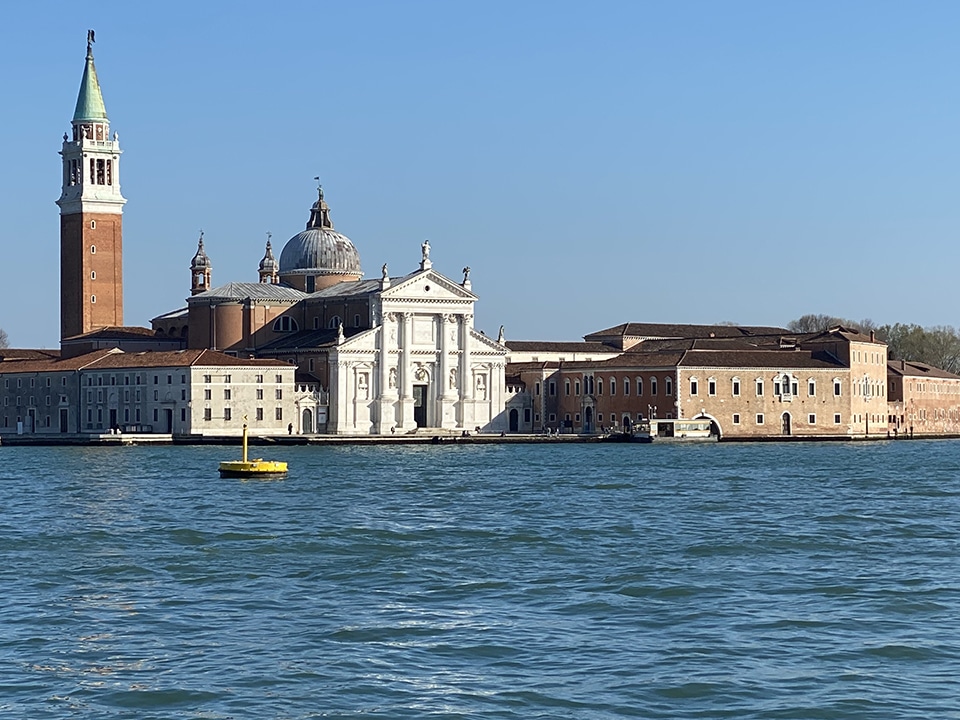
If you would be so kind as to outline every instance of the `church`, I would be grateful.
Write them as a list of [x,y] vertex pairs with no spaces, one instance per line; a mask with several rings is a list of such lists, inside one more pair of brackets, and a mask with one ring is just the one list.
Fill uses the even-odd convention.
[[282,360],[297,366],[297,382],[317,388],[317,404],[300,412],[298,432],[309,433],[394,435],[426,429],[432,432],[505,431],[504,374],[507,352],[502,337],[496,342],[473,328],[475,296],[467,267],[458,283],[433,269],[429,240],[421,244],[419,265],[409,274],[391,277],[385,264],[378,279],[364,279],[359,254],[351,239],[336,231],[321,186],[304,230],[288,240],[276,260],[270,239],[258,267],[259,282],[231,282],[212,288],[213,265],[201,238],[191,264],[191,294],[185,307],[152,319],[157,338],[181,339],[191,348],[207,348],[238,356]]

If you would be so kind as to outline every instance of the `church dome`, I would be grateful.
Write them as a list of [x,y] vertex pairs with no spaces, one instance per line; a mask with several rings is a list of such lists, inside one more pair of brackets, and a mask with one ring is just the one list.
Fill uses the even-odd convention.
[[311,207],[311,216],[305,230],[292,237],[286,244],[281,252],[279,261],[281,277],[289,275],[346,275],[359,277],[363,275],[358,251],[348,237],[335,231],[330,216],[330,210],[323,197],[322,187],[317,202]]

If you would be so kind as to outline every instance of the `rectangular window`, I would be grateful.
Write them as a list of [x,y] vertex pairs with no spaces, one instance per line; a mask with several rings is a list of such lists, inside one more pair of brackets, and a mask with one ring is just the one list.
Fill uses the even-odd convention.
[[281,407],[277,407],[275,411],[275,418],[278,422],[283,420],[283,412]]
[[556,421],[556,416],[554,413],[550,413],[549,416],[549,422],[551,422],[551,423]]
[[541,394],[541,387],[540,382],[536,382],[535,385],[535,395],[538,396]]
[[159,376],[155,375],[153,378],[153,384],[157,385],[159,382]]
[[276,377],[276,382],[278,383],[282,383],[283,379],[282,375],[281,374],[277,374]]
[[156,390],[154,392],[154,400],[157,401],[159,400],[159,392],[160,391]]
[[711,397],[716,395],[716,381],[711,378],[708,382],[708,393]]
[[549,395],[551,396],[555,396],[556,394],[556,385],[555,381],[550,381],[549,386]]
[[779,381],[775,381],[774,384],[774,395],[777,396],[781,395],[781,384]]
[[834,395],[837,396],[841,396],[841,381],[839,380],[835,380],[834,383]]
[[181,422],[185,422],[186,420],[186,408],[181,408]]
[[695,379],[690,379],[690,395],[694,396],[698,394],[698,381]]
[[740,396],[740,380],[736,379],[732,381],[732,396]]
[[181,374],[181,384],[186,384],[186,376],[185,374]]
[[257,374],[256,377],[256,382],[259,383],[263,383],[263,375],[261,374]]
[[657,377],[650,377],[650,396],[657,396]]
[[277,401],[282,399],[282,389],[278,388],[277,388],[275,393]]
[[258,400],[262,400],[263,398],[263,389],[261,388],[257,388],[256,391],[256,399]]
[[224,420],[229,422],[232,418],[232,412],[231,408],[227,407],[225,408],[224,409]]
[[534,422],[536,423],[540,423],[540,414],[538,413],[536,413],[534,417]]
[[136,407],[135,412],[135,422],[137,423],[141,422],[141,409]]
[[808,417],[808,424],[813,425],[817,424],[816,423],[816,415],[814,414],[809,414]]
[[756,424],[759,425],[763,425],[764,423],[764,415],[762,414],[757,414],[756,417]]
[[841,416],[839,413],[834,415],[834,423],[838,425],[841,424]]
[[733,414],[732,418],[732,422],[735,426],[740,424],[740,415],[738,414]]
[[204,390],[204,399],[208,401],[212,399],[212,390],[208,388]]
[[758,397],[763,396],[764,392],[763,383],[763,379],[758,379],[756,382],[756,394]]
[[256,420],[258,421],[262,421],[263,419],[263,409],[262,407],[258,407],[257,409],[256,407]]
[[227,400],[231,400],[231,389],[229,388],[225,388],[224,391],[224,399]]
[[204,408],[204,420],[209,422],[212,418],[212,412],[211,408],[207,407],[208,408]]
[[791,380],[791,394],[795,396],[799,395],[799,385],[798,381],[793,380],[792,382]]
[[571,389],[571,384],[569,380],[565,380],[564,385],[565,391],[565,395],[569,397]]
[[816,384],[814,380],[808,380],[808,396],[812,397],[816,395]]
[[623,393],[626,397],[630,395],[630,379],[628,378],[624,378]]
[[581,384],[579,380],[575,381],[574,385],[575,389],[575,395],[578,396],[581,394]]
[[155,408],[153,411],[153,419],[156,423],[159,419],[159,413],[158,409]]
[[209,384],[212,380],[212,376],[206,373],[203,377],[203,382]]

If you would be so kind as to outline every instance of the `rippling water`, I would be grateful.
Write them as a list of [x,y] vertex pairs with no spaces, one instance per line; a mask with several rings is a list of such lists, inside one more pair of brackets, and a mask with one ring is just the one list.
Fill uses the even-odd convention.
[[580,445],[345,447],[283,448],[292,471],[285,481],[219,480],[215,465],[234,448],[0,448],[0,715],[25,718],[783,718],[957,718],[960,668],[960,443],[900,443],[667,446]]

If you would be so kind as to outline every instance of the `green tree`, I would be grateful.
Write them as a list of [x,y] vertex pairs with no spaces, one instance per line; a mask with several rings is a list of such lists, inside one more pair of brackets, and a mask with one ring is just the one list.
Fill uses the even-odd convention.
[[834,316],[822,314],[807,314],[789,322],[786,327],[793,332],[800,333],[809,333],[822,332],[836,326],[842,326],[846,328],[859,330],[863,332],[868,332],[876,327],[875,323],[871,320],[867,319],[858,322]]

